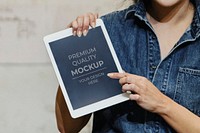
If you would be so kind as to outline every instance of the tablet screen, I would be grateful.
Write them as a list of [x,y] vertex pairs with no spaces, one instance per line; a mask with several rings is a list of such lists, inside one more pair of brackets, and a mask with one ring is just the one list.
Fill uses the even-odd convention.
[[123,94],[121,90],[121,86],[118,80],[108,78],[106,73],[115,72],[122,72],[122,69],[118,60],[111,42],[104,26],[102,20],[97,20],[97,24],[96,28],[90,29],[87,36],[78,37],[72,35],[72,31],[73,30],[69,29],[49,35],[44,38],[45,43],[57,76],[64,96],[70,112],[74,118],[96,111],[113,105],[124,101],[129,99]]
[[106,41],[100,26],[90,30],[87,36],[85,37],[70,36],[50,43],[50,47],[54,56],[57,65],[65,86],[67,92],[72,105],[73,109],[77,109],[90,104],[97,102],[101,100],[106,99],[121,93],[121,87],[118,80],[114,80],[107,77],[107,73],[112,72],[118,72],[117,68]]

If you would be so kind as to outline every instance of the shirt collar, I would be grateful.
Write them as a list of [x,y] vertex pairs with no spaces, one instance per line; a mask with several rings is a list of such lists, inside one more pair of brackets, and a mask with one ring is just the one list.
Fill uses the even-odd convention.
[[[125,15],[125,19],[130,19],[134,17],[138,17],[139,19],[143,21],[148,22],[147,18],[146,17],[146,10],[144,2],[141,0],[139,2],[134,5],[130,6],[127,10],[126,14]],[[196,38],[200,36],[200,0],[191,0],[191,3],[192,1],[195,7],[195,12],[192,24],[191,23],[190,29],[193,37]]]
[[193,37],[196,38],[200,36],[200,1],[198,0],[192,0],[193,3],[195,7],[195,12],[192,24],[191,23],[190,29]]
[[146,20],[146,9],[144,3],[141,1],[140,1],[134,5],[130,6],[127,10],[126,14],[125,15],[125,19],[130,19],[134,17],[135,16],[139,17],[141,20]]

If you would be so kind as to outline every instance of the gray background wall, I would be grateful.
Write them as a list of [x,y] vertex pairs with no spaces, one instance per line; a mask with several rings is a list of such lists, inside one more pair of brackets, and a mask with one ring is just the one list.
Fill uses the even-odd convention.
[[[97,12],[101,15],[116,10],[123,8],[122,0],[82,0],[84,1],[76,0],[71,1],[69,0],[1,0],[0,3],[0,107],[0,132],[11,133],[54,133],[58,132],[56,126],[54,106],[55,99],[58,83],[54,72],[42,40],[45,35],[64,29],[66,26],[80,14],[87,12]],[[89,123],[82,133],[86,133],[90,131],[91,123]]]

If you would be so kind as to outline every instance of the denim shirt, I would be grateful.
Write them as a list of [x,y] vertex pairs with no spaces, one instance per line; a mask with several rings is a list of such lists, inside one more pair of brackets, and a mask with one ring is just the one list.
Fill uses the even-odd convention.
[[[178,42],[174,46],[166,57],[161,60],[159,44],[153,28],[146,18],[146,11],[144,3],[140,2],[124,10],[111,13],[102,17],[122,67],[127,72],[146,77],[163,93],[198,116],[200,116],[200,37],[199,39],[200,31],[200,6],[200,2],[197,0],[193,3],[196,7],[195,13],[192,24],[188,28]],[[133,101],[128,101],[94,113],[93,132],[96,133],[121,133],[119,132],[128,133],[143,133],[145,132],[150,133],[167,133],[175,132],[160,116],[146,111],[140,107]]]

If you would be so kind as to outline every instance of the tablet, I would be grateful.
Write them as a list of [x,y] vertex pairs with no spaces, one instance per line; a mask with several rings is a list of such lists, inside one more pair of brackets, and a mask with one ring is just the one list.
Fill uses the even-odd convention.
[[76,118],[114,105],[125,101],[129,99],[127,93],[122,93],[121,86],[118,80],[109,78],[106,73],[115,72],[123,72],[112,44],[105,27],[103,22],[101,19],[97,19],[96,25],[95,29],[90,27],[87,36],[77,37],[79,36],[73,36],[71,28],[50,35],[44,36],[44,41],[54,69],[63,94],[68,107],[70,113],[73,118]]

